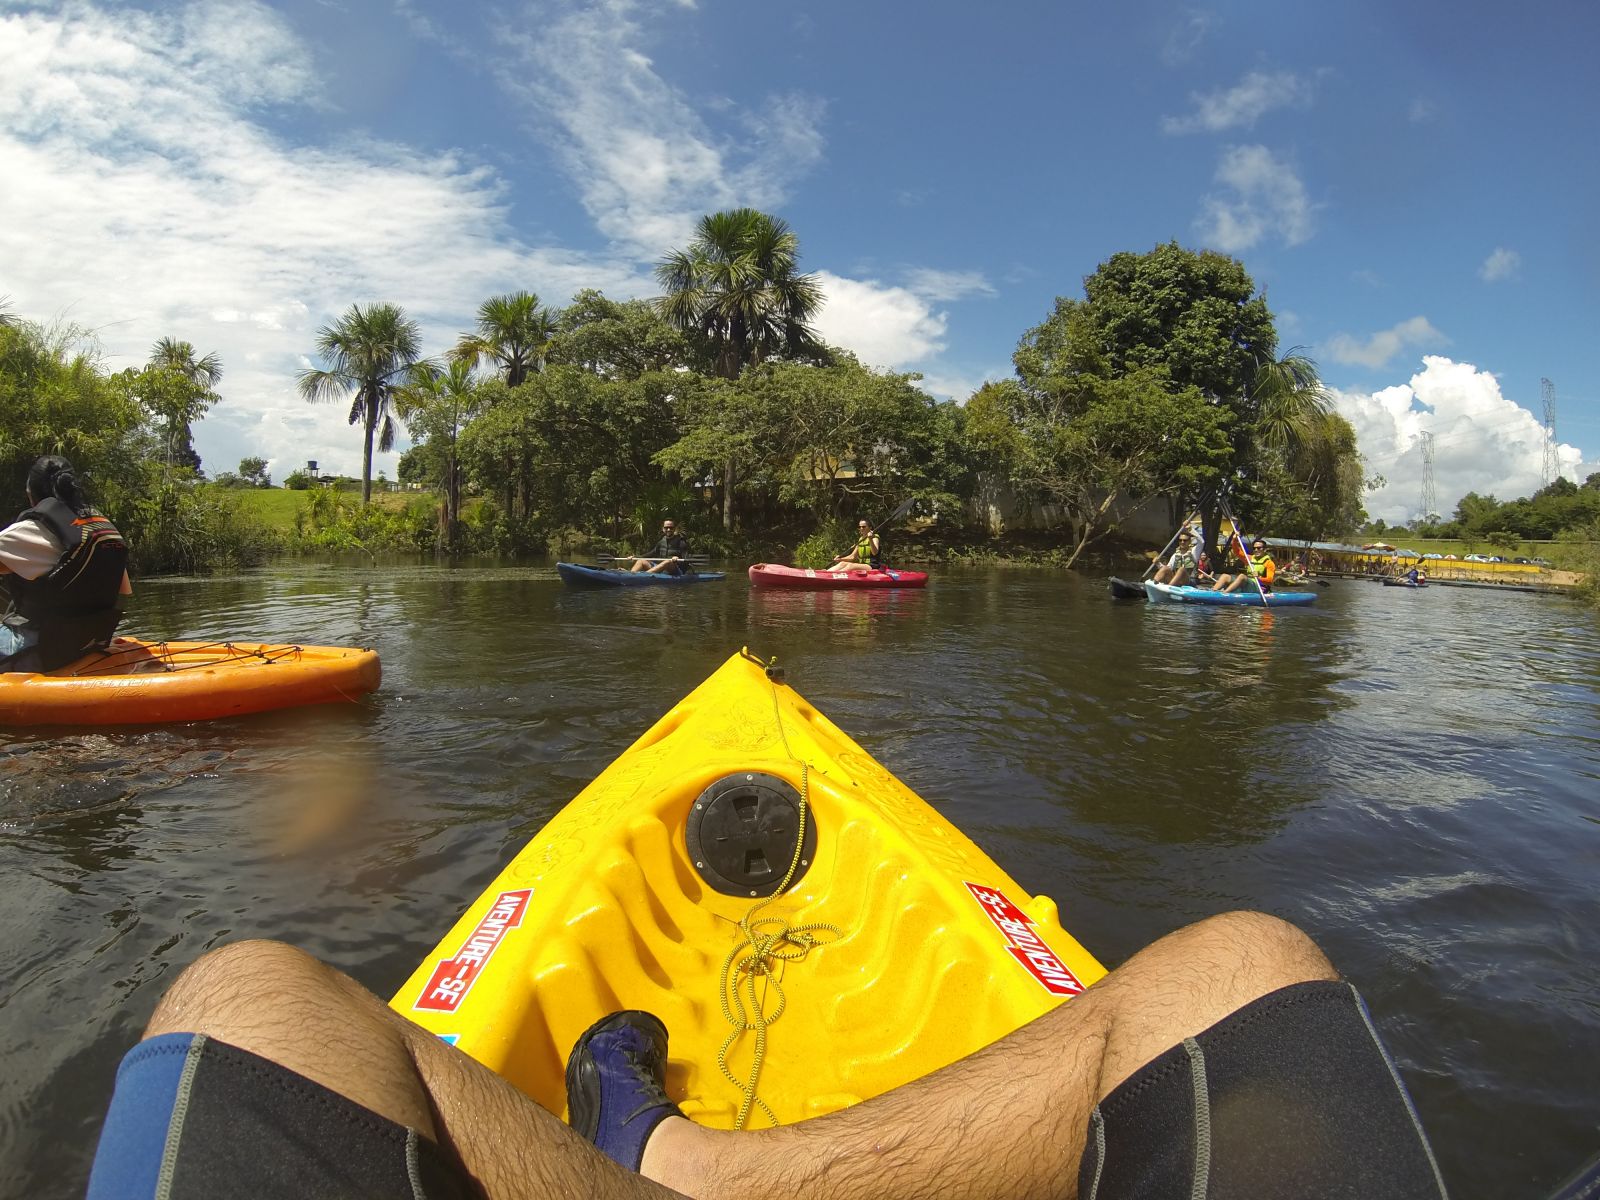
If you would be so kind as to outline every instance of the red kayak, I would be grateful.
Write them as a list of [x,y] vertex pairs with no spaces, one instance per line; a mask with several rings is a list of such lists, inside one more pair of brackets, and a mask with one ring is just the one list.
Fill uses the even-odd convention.
[[912,588],[924,588],[928,579],[927,573],[892,568],[839,573],[762,563],[749,567],[749,577],[753,586],[761,587],[807,590]]

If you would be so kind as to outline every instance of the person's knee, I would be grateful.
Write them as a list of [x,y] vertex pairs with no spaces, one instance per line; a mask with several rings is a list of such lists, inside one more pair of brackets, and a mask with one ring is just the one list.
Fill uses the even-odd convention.
[[237,942],[208,952],[183,971],[157,1005],[146,1031],[146,1038],[164,1032],[204,1032],[227,1039],[228,1029],[239,1024],[256,1025],[262,1012],[298,1004],[328,986],[328,969],[314,957],[287,944],[263,940]]
[[1291,923],[1258,911],[1234,911],[1211,917],[1189,928],[1196,942],[1195,952],[1220,966],[1224,975],[1234,980],[1241,990],[1258,995],[1299,982],[1339,978],[1331,963],[1310,937]]

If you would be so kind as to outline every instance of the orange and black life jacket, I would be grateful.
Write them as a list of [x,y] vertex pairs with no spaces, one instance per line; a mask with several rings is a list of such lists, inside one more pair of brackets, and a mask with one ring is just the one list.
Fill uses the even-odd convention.
[[92,646],[108,643],[121,617],[121,584],[128,562],[126,541],[108,518],[91,508],[80,514],[52,496],[20,514],[17,520],[35,520],[63,549],[58,563],[33,581],[14,574],[6,580],[13,602],[2,620],[8,627],[33,630],[39,635],[35,653],[41,670],[50,670],[70,662]]

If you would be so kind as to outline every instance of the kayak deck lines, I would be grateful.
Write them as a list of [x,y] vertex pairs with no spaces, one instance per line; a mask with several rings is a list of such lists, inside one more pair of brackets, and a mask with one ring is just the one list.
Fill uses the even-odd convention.
[[295,644],[263,645],[239,645],[230,641],[191,645],[185,653],[201,654],[220,649],[223,653],[216,657],[180,664],[167,641],[98,652],[105,656],[98,661],[85,663],[76,669],[64,668],[55,674],[72,678],[89,678],[99,675],[121,675],[158,668],[166,673],[206,668],[243,659],[255,659],[269,665],[302,654],[302,647]]

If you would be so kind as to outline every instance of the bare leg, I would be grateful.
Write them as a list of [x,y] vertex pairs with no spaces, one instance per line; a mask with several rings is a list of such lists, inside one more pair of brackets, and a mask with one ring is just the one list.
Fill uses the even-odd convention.
[[176,1032],[203,1033],[280,1064],[448,1147],[490,1197],[663,1197],[673,1193],[614,1164],[540,1106],[476,1062],[398,1015],[346,976],[286,944],[245,941],[208,954],[184,972],[157,1007],[145,1036]]
[[1293,983],[1337,978],[1325,956],[1295,927],[1259,913],[1233,913],[1182,929],[1145,949],[1082,995],[968,1059],[851,1109],[809,1122],[751,1133],[712,1131],[675,1117],[663,1121],[647,1145],[641,1169],[649,1177],[707,1198],[786,1197],[868,1198],[879,1200],[937,1195],[943,1200],[1074,1196],[1092,1108],[1145,1063],[1260,997]]
[[631,571],[634,573],[647,572],[652,569],[652,560],[643,558],[639,558],[634,561]]

